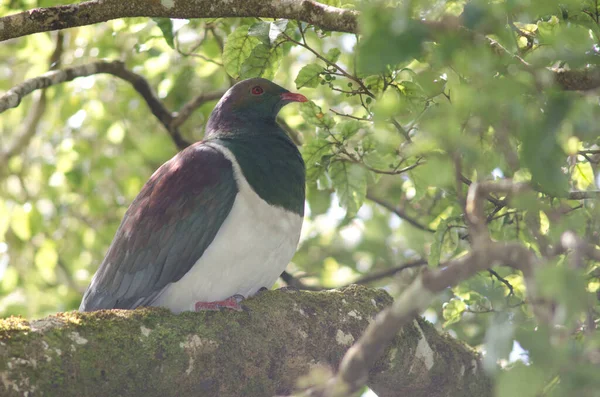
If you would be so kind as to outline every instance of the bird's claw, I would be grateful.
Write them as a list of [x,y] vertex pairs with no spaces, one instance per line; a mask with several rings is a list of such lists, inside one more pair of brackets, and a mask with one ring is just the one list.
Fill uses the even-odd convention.
[[221,301],[205,302],[195,302],[195,312],[203,311],[207,310],[212,311],[220,310],[221,308],[225,308],[238,311],[242,311],[243,309],[240,303],[246,298],[240,294],[236,294],[226,299]]

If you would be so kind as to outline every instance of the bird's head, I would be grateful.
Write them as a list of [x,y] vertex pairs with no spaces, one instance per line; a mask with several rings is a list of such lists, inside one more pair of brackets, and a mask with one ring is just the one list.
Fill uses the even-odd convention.
[[207,126],[207,132],[212,132],[238,126],[235,124],[240,124],[256,122],[274,122],[277,115],[282,107],[292,102],[305,102],[309,100],[306,97],[297,93],[292,93],[280,86],[264,78],[251,78],[237,83],[226,92],[216,106],[212,113]]

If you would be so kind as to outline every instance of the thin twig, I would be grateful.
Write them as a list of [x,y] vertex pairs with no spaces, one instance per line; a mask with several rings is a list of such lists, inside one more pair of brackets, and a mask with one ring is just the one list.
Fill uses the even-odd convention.
[[342,113],[330,108],[329,110],[335,114],[339,116],[340,116],[353,119],[360,121],[366,122],[370,122],[373,121],[369,118],[363,118],[355,116],[348,114]]
[[179,113],[174,115],[163,104],[145,78],[127,69],[123,63],[118,61],[100,61],[92,63],[49,72],[38,77],[26,81],[12,88],[0,97],[0,112],[18,106],[23,97],[38,89],[43,89],[53,85],[74,80],[75,78],[106,73],[120,78],[130,83],[143,98],[154,115],[165,128],[178,148],[182,149],[189,146],[189,142],[182,137],[178,127],[188,119],[193,111],[207,101],[216,100],[223,95],[222,90],[199,95],[184,105]]
[[279,277],[290,287],[300,290],[316,291],[320,291],[324,289],[323,287],[313,286],[308,285],[303,283],[299,278],[295,277],[290,273],[285,270]]
[[375,272],[370,273],[356,280],[348,285],[356,284],[363,285],[371,283],[389,277],[393,276],[402,271],[409,268],[420,267],[428,264],[427,260],[423,259],[418,259],[411,261],[409,261],[401,265]]
[[433,233],[436,231],[421,224],[414,218],[406,214],[406,212],[398,207],[374,195],[371,191],[367,191],[366,197],[367,199],[376,203],[391,212],[395,214],[402,219],[413,226],[421,230]]
[[[478,272],[497,264],[504,264],[523,272],[529,296],[535,296],[535,286],[532,281],[534,269],[538,266],[539,260],[527,247],[519,242],[512,243],[492,241],[486,228],[485,217],[483,207],[488,195],[493,193],[511,196],[527,190],[527,185],[503,181],[476,183],[470,185],[466,201],[466,216],[469,222],[470,234],[478,237],[472,239],[472,250],[465,255],[451,261],[445,266],[437,269],[422,272],[391,306],[380,313],[356,343],[349,349],[341,363],[337,375],[329,381],[327,385],[314,391],[313,395],[326,396],[334,396],[340,390],[344,390],[346,394],[350,394],[362,386],[368,378],[369,369],[381,355],[387,345],[395,336],[400,328],[431,303],[436,294],[469,278]],[[534,311],[542,321],[548,320],[547,315],[534,306]]]
[[184,104],[178,112],[174,114],[171,122],[170,123],[170,128],[176,128],[182,125],[191,115],[194,111],[205,103],[208,102],[220,99],[225,92],[223,91],[216,91],[198,95],[191,100]]
[[283,33],[287,40],[310,51],[318,58],[324,62],[331,67],[343,74],[347,78],[357,83],[363,91],[366,94],[375,99],[375,96],[364,84],[361,79],[345,71],[345,70],[335,63],[330,61],[319,53],[313,49],[307,44],[305,39],[303,30],[300,27],[300,34],[301,32],[303,43],[295,40],[285,33]]
[[508,288],[509,292],[507,296],[508,297],[514,295],[514,289],[511,283],[510,282],[498,274],[497,272],[490,268],[491,269],[487,269],[489,273],[501,282]]

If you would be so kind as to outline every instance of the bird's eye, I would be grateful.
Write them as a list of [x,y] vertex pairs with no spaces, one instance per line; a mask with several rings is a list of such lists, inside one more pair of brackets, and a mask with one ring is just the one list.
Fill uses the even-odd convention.
[[262,87],[258,86],[254,86],[251,90],[252,94],[255,95],[259,95],[263,94],[264,91]]

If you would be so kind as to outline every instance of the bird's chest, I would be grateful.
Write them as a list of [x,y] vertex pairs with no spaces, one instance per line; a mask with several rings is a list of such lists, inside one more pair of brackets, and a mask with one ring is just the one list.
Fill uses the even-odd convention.
[[256,194],[244,178],[235,162],[234,167],[239,191],[229,214],[221,226],[213,241],[187,274],[183,278],[167,287],[153,304],[159,306],[167,307],[176,312],[193,309],[195,303],[222,300],[238,293],[246,297],[253,295],[262,287],[271,287],[292,258],[296,250],[302,226],[302,217],[296,213],[269,204]]
[[232,209],[213,241],[187,274],[180,280],[168,286],[153,304],[157,306],[167,307],[176,312],[192,310],[196,302],[207,302],[223,300],[235,294],[240,294],[246,297],[253,295],[262,287],[271,287],[294,255],[301,231],[302,219],[299,215],[269,205],[265,202],[257,202],[256,197],[239,192]]

